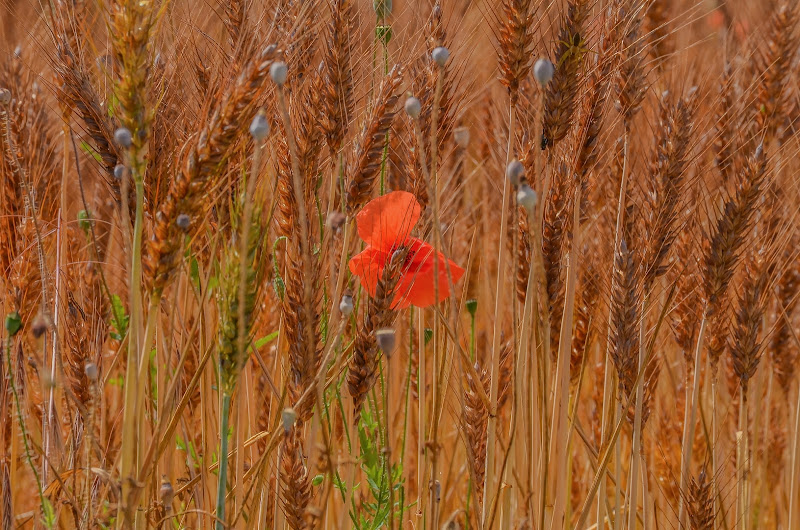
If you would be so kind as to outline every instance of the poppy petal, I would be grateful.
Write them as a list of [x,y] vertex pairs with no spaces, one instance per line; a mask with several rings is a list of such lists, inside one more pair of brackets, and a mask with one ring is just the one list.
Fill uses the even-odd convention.
[[[398,283],[396,296],[393,305],[394,309],[402,309],[412,305],[419,307],[427,307],[445,299],[451,295],[450,291],[447,270],[448,266],[454,283],[458,282],[464,275],[464,269],[445,257],[441,252],[436,252],[432,246],[427,243],[412,238],[409,263],[406,268],[402,277]],[[439,296],[437,301],[435,294],[435,262],[438,258],[438,282]]]
[[384,267],[387,259],[387,254],[373,247],[369,246],[363,251],[350,259],[349,264],[349,268],[352,274],[359,277],[361,284],[371,297],[375,296],[378,281],[383,272]]
[[369,245],[383,251],[388,252],[400,245],[404,244],[420,217],[421,208],[414,195],[404,191],[395,191],[369,201],[357,215],[356,219],[359,236]]

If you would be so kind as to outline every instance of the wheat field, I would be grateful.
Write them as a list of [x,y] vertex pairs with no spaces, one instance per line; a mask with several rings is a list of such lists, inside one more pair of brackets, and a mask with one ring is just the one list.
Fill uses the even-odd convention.
[[789,0],[0,0],[0,348],[0,530],[57,528],[322,529],[715,530],[800,529],[800,260],[800,134],[800,6]]

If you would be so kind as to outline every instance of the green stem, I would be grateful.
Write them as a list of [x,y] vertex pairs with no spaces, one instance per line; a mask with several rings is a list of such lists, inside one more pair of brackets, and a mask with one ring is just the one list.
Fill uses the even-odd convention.
[[476,318],[473,313],[471,316],[470,342],[470,357],[473,364],[475,363],[475,357],[476,353],[475,349],[476,335]]
[[[52,516],[52,510],[48,509],[48,505],[44,497],[41,481],[38,473],[34,464],[28,440],[27,429],[26,431],[19,395],[16,387],[14,374],[15,372],[12,362],[12,341],[10,336],[6,342],[6,354],[9,384],[13,395],[15,404],[17,411],[17,416],[26,459],[33,474],[36,483],[42,511],[48,518]],[[48,520],[48,525],[53,522]]]
[[225,526],[225,506],[228,454],[228,430],[231,396],[229,392],[224,392],[222,399],[222,407],[220,425],[220,446],[218,476],[218,484],[216,506],[216,521],[215,526],[216,530],[224,530]]

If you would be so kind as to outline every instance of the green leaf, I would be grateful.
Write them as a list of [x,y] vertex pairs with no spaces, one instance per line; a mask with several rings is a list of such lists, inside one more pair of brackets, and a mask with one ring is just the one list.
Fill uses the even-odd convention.
[[124,336],[126,335],[129,321],[129,317],[126,313],[120,297],[113,293],[111,297],[112,308],[111,325],[112,329],[110,336],[114,339],[119,341],[123,340]]
[[43,522],[47,528],[54,528],[56,523],[56,518],[55,511],[52,504],[48,498],[42,496],[42,500]]
[[90,155],[99,163],[103,162],[101,155],[85,141],[81,141],[80,146],[82,150]]
[[199,266],[198,262],[196,258],[192,257],[190,260],[190,277],[193,284],[196,290],[200,292],[200,285],[201,287],[200,279]]
[[[276,293],[282,302],[285,294],[285,283],[282,278],[279,271],[276,260],[273,260],[273,270],[275,278],[274,278],[273,282]],[[283,240],[287,240],[286,236],[279,236],[275,241],[273,245],[273,257],[276,252],[278,244]]]
[[268,335],[256,340],[254,344],[256,348],[261,348],[278,337],[279,333],[279,330],[276,330]]

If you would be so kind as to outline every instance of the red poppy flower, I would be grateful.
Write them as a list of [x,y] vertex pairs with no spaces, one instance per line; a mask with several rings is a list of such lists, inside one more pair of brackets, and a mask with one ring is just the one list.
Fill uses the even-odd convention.
[[[427,243],[409,235],[420,217],[421,208],[413,194],[402,191],[394,191],[373,200],[366,204],[356,218],[358,234],[369,245],[360,253],[352,258],[349,263],[350,271],[358,277],[370,296],[375,296],[378,281],[393,253],[402,247],[408,248],[408,253],[401,271],[392,308],[401,309],[413,304],[418,307],[427,307],[450,296],[446,266],[450,268],[453,282],[457,282],[466,271]],[[438,280],[439,300],[435,295],[435,265],[438,259]]]

